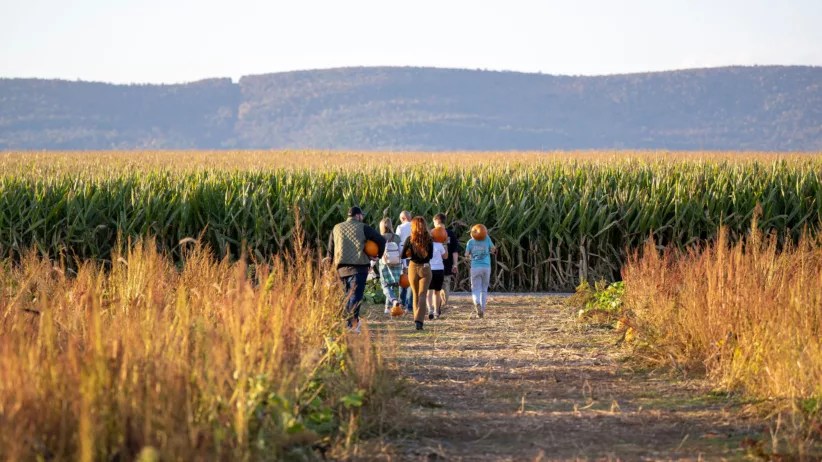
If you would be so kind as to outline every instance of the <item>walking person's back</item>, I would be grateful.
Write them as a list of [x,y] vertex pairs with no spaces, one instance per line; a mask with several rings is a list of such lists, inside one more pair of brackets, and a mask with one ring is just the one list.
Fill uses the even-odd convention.
[[[365,286],[372,259],[383,255],[385,247],[385,240],[376,230],[363,223],[364,215],[359,207],[354,206],[349,209],[347,220],[336,225],[330,236],[328,246],[328,258],[335,266],[342,285],[347,297],[346,310],[348,327],[355,332],[359,332],[359,315],[360,305],[364,295]],[[377,257],[370,257],[365,253],[366,241],[371,240],[378,245]]]
[[471,278],[472,298],[477,316],[481,318],[484,317],[487,301],[488,288],[490,284],[491,266],[491,255],[495,253],[496,249],[484,225],[475,225],[471,231],[472,237],[466,245],[466,256],[470,258],[471,264]]
[[413,298],[413,308],[414,318],[417,330],[423,330],[424,319],[427,312],[427,303],[426,298],[432,276],[430,262],[433,255],[433,242],[426,223],[423,217],[417,216],[412,221],[412,233],[403,245],[403,256],[409,259],[408,269],[410,286]]
[[403,268],[400,249],[401,243],[400,236],[394,232],[392,225],[391,219],[386,217],[380,222],[380,231],[386,242],[386,249],[383,256],[379,261],[380,281],[383,292],[385,296],[385,313],[388,314],[392,308],[399,305],[398,294],[399,283]]

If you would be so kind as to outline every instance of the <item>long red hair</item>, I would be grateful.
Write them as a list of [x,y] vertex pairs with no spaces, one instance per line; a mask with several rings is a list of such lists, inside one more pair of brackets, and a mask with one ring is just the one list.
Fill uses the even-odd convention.
[[410,241],[415,253],[423,257],[428,257],[428,246],[432,243],[432,238],[425,219],[421,216],[417,216],[412,219],[411,224],[411,230]]

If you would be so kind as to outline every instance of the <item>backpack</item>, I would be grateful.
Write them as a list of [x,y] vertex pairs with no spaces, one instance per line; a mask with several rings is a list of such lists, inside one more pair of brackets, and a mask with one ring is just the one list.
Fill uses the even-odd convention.
[[392,240],[386,242],[383,258],[384,263],[388,266],[397,266],[401,264],[399,245],[395,242],[394,238],[397,236],[392,233]]

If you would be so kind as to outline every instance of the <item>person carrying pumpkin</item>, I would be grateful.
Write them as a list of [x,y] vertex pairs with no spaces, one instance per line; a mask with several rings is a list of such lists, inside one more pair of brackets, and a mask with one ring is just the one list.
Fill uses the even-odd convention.
[[429,320],[440,317],[444,303],[444,297],[441,296],[446,270],[444,262],[448,255],[445,244],[447,241],[448,236],[444,227],[440,226],[435,226],[431,231],[433,243],[433,254],[430,263],[432,274],[432,279],[427,294],[428,316]]
[[408,275],[413,298],[413,311],[416,330],[423,330],[424,321],[427,310],[426,297],[432,277],[430,262],[434,252],[432,239],[425,218],[418,216],[411,221],[411,233],[403,245],[403,257],[409,259],[408,270]]
[[[411,233],[411,225],[412,215],[410,211],[404,210],[400,214],[399,218],[400,224],[396,227],[396,232],[400,237],[400,252],[404,256],[403,245]],[[411,293],[408,287],[401,287],[400,294],[400,303],[409,313],[413,313],[413,303]],[[408,262],[406,258],[402,256],[403,260],[403,270],[407,269]]]
[[[338,276],[347,298],[346,307],[346,322],[350,331],[360,333],[359,316],[360,306],[363,296],[371,261],[379,258],[384,254],[386,241],[375,229],[363,223],[364,213],[357,205],[348,209],[347,220],[335,225],[329,239],[326,260],[335,265]],[[366,244],[368,240],[376,244],[377,250],[372,256],[366,255]]]
[[379,261],[380,282],[385,296],[385,314],[389,314],[392,308],[401,306],[397,296],[398,289],[403,268],[400,249],[401,243],[399,235],[394,233],[393,225],[390,218],[386,217],[380,222],[380,232],[386,243],[385,251]]
[[471,238],[466,245],[466,256],[471,260],[471,285],[474,308],[478,317],[482,319],[486,308],[488,289],[490,283],[491,265],[491,260],[490,256],[496,254],[496,249],[489,235],[485,226],[481,224],[473,225],[470,233]]
[[445,231],[445,246],[447,250],[447,255],[443,258],[444,274],[444,279],[442,289],[439,293],[440,301],[442,308],[447,307],[449,296],[457,279],[458,271],[459,254],[462,250],[455,229],[458,223],[453,223],[451,228],[445,228],[446,216],[444,213],[437,213],[433,218],[433,223],[435,227],[432,233],[434,240],[442,242],[443,235],[441,229]]

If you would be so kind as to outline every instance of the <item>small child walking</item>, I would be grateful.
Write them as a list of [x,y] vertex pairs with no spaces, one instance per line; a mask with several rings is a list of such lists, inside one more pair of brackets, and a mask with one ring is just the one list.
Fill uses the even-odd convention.
[[443,305],[443,300],[439,293],[443,287],[445,269],[444,266],[444,258],[447,254],[447,250],[443,244],[438,242],[433,242],[433,253],[430,263],[431,267],[432,277],[427,294],[428,316],[429,320],[440,317]]
[[385,216],[380,223],[380,232],[386,241],[386,248],[383,257],[379,261],[380,281],[383,292],[385,296],[385,314],[390,314],[390,310],[395,306],[401,304],[397,298],[400,278],[402,271],[402,261],[400,257],[400,236],[394,233],[391,219]]
[[[476,313],[479,318],[483,318],[487,303],[488,289],[490,281],[491,267],[491,255],[496,253],[496,248],[493,243],[484,226],[478,225],[471,230],[472,238],[467,242],[465,255],[470,259],[471,265],[470,276],[473,302]],[[480,226],[481,230],[476,228]]]

